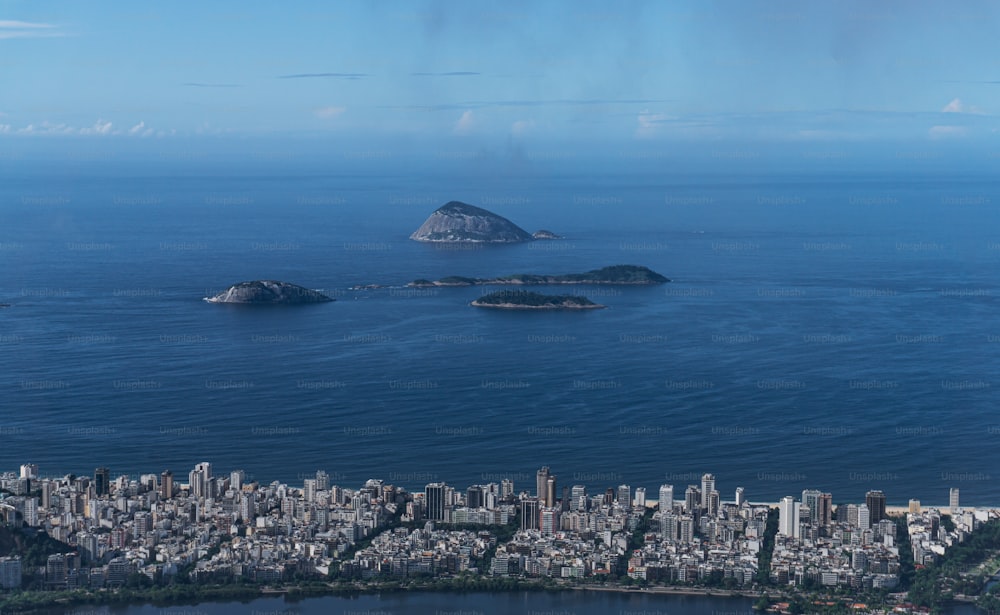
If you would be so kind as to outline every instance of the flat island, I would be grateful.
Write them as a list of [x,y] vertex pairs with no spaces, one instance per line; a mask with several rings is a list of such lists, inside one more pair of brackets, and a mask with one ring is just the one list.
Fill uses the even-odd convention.
[[486,294],[471,302],[472,306],[478,307],[504,309],[600,309],[607,306],[595,303],[586,297],[573,295],[547,295],[521,290],[505,290]]
[[457,276],[448,276],[435,281],[419,279],[409,283],[410,287],[471,286],[476,285],[508,285],[512,284],[527,285],[582,284],[621,285],[654,285],[666,283],[670,280],[646,267],[631,265],[615,265],[580,273],[575,273],[554,275],[538,274],[517,274],[494,278],[476,278]]

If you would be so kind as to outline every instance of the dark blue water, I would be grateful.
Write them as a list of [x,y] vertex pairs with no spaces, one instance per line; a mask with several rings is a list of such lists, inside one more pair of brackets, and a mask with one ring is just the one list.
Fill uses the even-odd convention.
[[[258,479],[296,482],[322,468],[347,487],[377,476],[416,490],[433,479],[460,486],[511,476],[520,490],[532,488],[536,468],[548,464],[563,486],[581,482],[597,490],[624,482],[655,492],[662,482],[680,490],[712,471],[725,500],[740,485],[752,500],[773,500],[808,487],[832,491],[836,501],[859,501],[870,488],[884,489],[891,503],[946,503],[948,487],[960,487],[963,504],[998,504],[1000,490],[995,479],[1000,433],[994,375],[1000,371],[1000,214],[1000,191],[990,177],[863,176],[853,177],[605,176],[598,174],[502,177],[297,175],[292,169],[247,176],[172,173],[168,168],[127,175],[62,173],[40,169],[3,175],[0,192],[0,300],[13,305],[0,311],[0,469],[33,460],[44,474],[87,473],[104,464],[114,473],[185,472],[207,459],[221,472],[241,467]],[[653,288],[573,288],[609,307],[584,313],[516,313],[476,310],[467,304],[484,289],[347,291],[353,284],[401,285],[416,278],[580,271],[617,263],[644,264],[674,280]],[[543,227],[566,235],[566,240],[479,249],[446,249],[406,239],[433,209],[453,198],[488,207],[531,231]],[[202,298],[240,280],[278,278],[328,292],[337,303],[288,309],[248,309],[206,304]]]
[[[291,601],[280,598],[257,599],[243,603],[202,603],[196,606],[156,607],[149,605],[141,606],[89,607],[66,610],[52,610],[53,615],[232,615],[393,615],[407,613],[445,615],[607,615],[650,615],[654,614],[701,615],[708,613],[746,615],[754,613],[751,599],[580,591],[551,593],[527,593],[523,592],[454,594],[434,593],[400,593],[351,597],[325,597]],[[974,615],[979,612],[971,605],[957,605],[945,611],[953,615]]]

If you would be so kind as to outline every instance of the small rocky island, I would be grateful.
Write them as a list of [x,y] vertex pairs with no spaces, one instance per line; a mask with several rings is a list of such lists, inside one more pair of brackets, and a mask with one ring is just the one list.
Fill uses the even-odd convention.
[[555,275],[533,274],[517,274],[494,278],[474,278],[458,276],[449,276],[435,281],[420,279],[410,282],[408,286],[417,288],[434,287],[489,285],[508,285],[512,284],[529,285],[580,284],[623,285],[653,285],[667,283],[669,279],[643,266],[627,265],[615,265],[585,272]]
[[285,282],[270,280],[259,280],[238,283],[217,295],[204,299],[210,303],[264,305],[293,305],[331,302],[335,300],[317,291]]
[[532,235],[506,218],[484,209],[458,201],[451,201],[434,211],[420,227],[411,235],[409,239],[425,242],[451,243],[462,242],[489,243],[517,243],[531,241],[537,239],[555,239],[559,237],[550,231],[541,230]]
[[478,307],[504,309],[600,309],[607,306],[595,303],[583,296],[569,295],[547,295],[521,290],[503,290],[484,295],[471,302],[472,306]]

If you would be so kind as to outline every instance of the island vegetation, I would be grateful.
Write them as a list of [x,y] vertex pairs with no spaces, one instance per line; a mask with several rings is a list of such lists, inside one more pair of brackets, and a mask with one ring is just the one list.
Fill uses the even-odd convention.
[[417,279],[407,285],[413,287],[434,287],[492,285],[546,285],[569,284],[618,285],[654,285],[666,283],[671,280],[645,266],[627,265],[614,265],[579,273],[573,273],[553,275],[549,274],[531,274],[523,273],[493,278],[477,278],[458,276],[447,276],[435,281],[424,279]]
[[592,301],[585,297],[574,295],[547,295],[521,290],[504,290],[483,295],[470,304],[477,307],[509,309],[597,309],[605,307]]
[[319,292],[290,283],[272,280],[257,280],[237,283],[220,293],[204,300],[213,303],[251,305],[293,305],[331,302],[335,300]]

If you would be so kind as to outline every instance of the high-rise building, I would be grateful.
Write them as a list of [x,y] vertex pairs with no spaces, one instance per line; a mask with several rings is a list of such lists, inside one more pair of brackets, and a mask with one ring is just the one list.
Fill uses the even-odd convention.
[[539,500],[536,498],[527,498],[521,502],[521,530],[539,529],[540,512]]
[[921,514],[921,505],[919,500],[915,499],[910,499],[909,502],[908,512],[914,514]]
[[237,492],[241,490],[245,481],[246,476],[244,470],[233,470],[230,475],[230,486],[233,490]]
[[165,500],[172,498],[173,494],[173,475],[172,471],[168,469],[161,473],[160,490],[161,490],[160,497]]
[[808,522],[814,525],[819,525],[819,499],[822,493],[818,490],[812,489],[807,489],[802,492],[802,503],[809,508]]
[[960,507],[960,499],[959,488],[951,488],[949,491],[949,505],[950,509],[953,514],[958,512]]
[[871,517],[871,523],[876,524],[886,517],[886,496],[881,490],[873,490],[866,493],[866,504],[869,510]]
[[645,487],[638,487],[635,491],[635,497],[634,506],[642,511],[646,509],[646,491]]
[[501,482],[501,499],[508,499],[513,497],[514,493],[514,484],[513,480],[509,479],[503,479]]
[[99,467],[95,469],[95,493],[98,498],[109,495],[110,493],[110,470],[106,467]]
[[678,525],[678,538],[681,543],[689,543],[693,542],[695,525],[694,518],[690,515],[683,515],[680,519]]
[[854,504],[849,504],[845,506],[842,505],[838,510],[843,509],[845,510],[845,518],[847,523],[853,527],[858,527],[859,519],[859,506]]
[[7,589],[17,589],[21,587],[22,581],[22,565],[19,555],[12,557],[0,557],[0,588]]
[[832,524],[833,516],[832,493],[821,493],[817,502],[818,508],[817,523],[822,527],[828,527]]
[[35,527],[39,526],[39,519],[38,506],[39,502],[37,498],[32,497],[26,499],[24,502],[24,507],[23,512],[24,522],[30,527]]
[[700,507],[701,495],[698,486],[694,485],[689,485],[685,492],[685,510],[690,513],[699,509]]
[[660,511],[670,511],[673,507],[673,485],[665,484],[660,486],[659,492],[658,507]]
[[713,489],[710,493],[707,503],[707,514],[710,516],[716,516],[719,512],[721,504],[720,495],[719,491]]
[[441,482],[426,484],[425,491],[425,503],[427,511],[426,518],[432,521],[441,521],[445,520],[445,507],[446,491],[447,485]]
[[544,501],[546,500],[548,480],[550,473],[549,466],[544,466],[536,472],[536,496],[539,501]]
[[570,505],[570,510],[575,512],[578,511],[584,511],[587,509],[586,492],[586,487],[583,485],[575,485],[571,488]]
[[549,474],[546,482],[545,501],[545,506],[550,508],[556,506],[557,496],[557,487],[556,476]]
[[316,480],[314,479],[304,479],[303,494],[303,498],[305,502],[310,503],[315,501],[317,489]]
[[540,517],[539,528],[543,535],[552,535],[559,529],[560,512],[558,508],[549,507],[541,508]]
[[708,510],[710,506],[711,493],[715,490],[715,474],[707,473],[702,475],[701,484],[701,496],[700,507]]
[[618,501],[619,505],[627,509],[631,509],[631,489],[629,485],[623,484],[618,486],[616,493],[616,500]]
[[20,465],[19,479],[30,480],[37,479],[39,470],[38,465],[33,463],[29,463]]
[[738,507],[742,506],[745,501],[746,501],[745,496],[745,491],[743,487],[737,487],[735,494],[735,502]]
[[317,470],[315,478],[316,480],[316,487],[318,491],[325,491],[329,490],[330,484],[329,480],[329,476],[327,472],[323,470]]
[[857,526],[861,531],[871,529],[872,523],[872,518],[871,511],[867,504],[857,506],[857,511],[858,521]]
[[483,487],[479,485],[474,485],[467,488],[466,497],[466,506],[473,509],[483,507],[485,504],[485,495]]
[[779,522],[778,533],[784,536],[793,538],[797,537],[799,525],[799,507],[793,496],[784,496],[779,503]]

